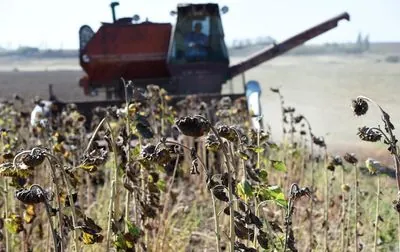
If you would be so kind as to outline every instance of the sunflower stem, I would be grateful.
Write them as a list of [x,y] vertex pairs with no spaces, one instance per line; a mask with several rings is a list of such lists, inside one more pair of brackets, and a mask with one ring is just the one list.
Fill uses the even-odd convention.
[[355,222],[355,251],[358,252],[359,250],[359,246],[358,227],[358,168],[357,164],[354,164],[354,176],[355,182],[354,203]]
[[51,170],[50,168],[52,175],[52,181],[54,185],[54,188],[57,202],[58,208],[57,215],[59,220],[58,221],[59,225],[60,245],[60,251],[64,251],[63,238],[63,222],[62,224],[63,219],[62,210],[62,206],[60,196],[60,189],[58,183],[57,184],[56,170],[51,160],[50,156],[46,155],[46,157],[49,163]]
[[[53,241],[54,245],[54,251],[59,251],[58,248],[58,239],[57,234],[55,230],[54,224],[52,218],[51,213],[50,211],[51,207],[46,198],[43,203],[45,204],[46,214],[48,218],[49,223],[52,234]],[[46,195],[46,193],[41,186],[35,184],[31,186],[31,190],[33,187],[37,187],[40,190],[43,195]],[[61,243],[62,243],[61,239],[60,242]]]
[[220,241],[221,237],[220,233],[219,220],[217,213],[217,209],[215,197],[213,194],[212,190],[210,190],[211,195],[213,204],[213,212],[214,218],[215,234],[216,240],[217,252],[221,252],[221,248]]
[[[345,234],[346,220],[345,222],[346,216],[346,210],[345,197],[345,193],[343,189],[342,190],[342,215],[341,222],[342,220],[341,227],[341,251],[344,252],[345,250]],[[341,173],[341,185],[344,186],[345,184],[344,170],[344,166],[342,166]]]
[[[8,197],[8,187],[7,178],[3,178],[4,180],[4,191],[3,198],[4,196],[4,201],[5,207],[4,205],[5,217],[8,218],[9,216],[9,211],[8,204],[9,206]],[[9,236],[8,230],[5,227],[5,251],[8,252],[10,251]]]
[[[130,124],[129,103],[128,92],[128,88],[129,86],[133,86],[132,81],[127,84],[123,78],[121,78],[123,82],[124,87],[125,99],[125,108],[126,112],[125,123],[127,138],[127,148],[126,152],[127,164],[131,163],[130,162],[130,153],[131,145],[130,140],[131,142]],[[128,191],[126,192],[125,203],[125,229],[128,230],[129,213],[130,197],[130,192]],[[135,218],[135,222],[137,221]]]
[[111,198],[109,204],[108,222],[107,232],[106,243],[106,250],[104,251],[110,251],[110,244],[111,234],[112,230],[111,229],[113,213],[113,201],[115,194],[115,181],[111,181],[111,192],[110,196]]
[[325,179],[325,199],[324,218],[324,224],[325,222],[324,229],[324,251],[328,251],[328,231],[329,223],[328,217],[329,203],[329,182],[327,165],[328,159],[327,161],[328,157],[326,146],[325,149],[325,159],[324,157],[325,163],[324,167]]
[[377,176],[377,187],[376,204],[375,220],[374,233],[374,252],[378,251],[377,250],[377,246],[378,230],[379,214],[379,210],[380,192],[380,177],[378,173]]

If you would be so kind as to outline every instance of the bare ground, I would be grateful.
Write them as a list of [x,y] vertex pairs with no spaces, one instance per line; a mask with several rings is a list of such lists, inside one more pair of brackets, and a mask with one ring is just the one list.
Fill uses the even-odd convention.
[[[284,95],[286,104],[295,107],[297,111],[308,118],[313,128],[314,134],[318,136],[324,136],[330,151],[342,154],[346,151],[362,153],[362,157],[370,156],[375,157],[379,156],[386,161],[391,160],[382,145],[362,142],[356,136],[357,128],[363,125],[374,126],[381,124],[378,110],[372,107],[366,116],[358,118],[354,116],[350,108],[351,100],[359,95],[368,96],[381,104],[391,116],[394,124],[398,125],[400,118],[400,104],[398,100],[398,86],[400,82],[400,64],[386,63],[383,55],[365,55],[361,56],[288,56],[280,57],[264,64],[246,73],[246,79],[258,80],[263,87],[262,102],[265,123],[271,126],[274,139],[279,140],[281,136],[281,117],[278,96],[270,91],[269,87],[280,87]],[[0,97],[9,98],[16,92],[29,100],[36,95],[48,97],[48,84],[52,83],[57,96],[63,100],[72,101],[89,100],[94,98],[85,97],[78,85],[78,81],[82,74],[77,61],[69,59],[43,60],[35,60],[7,59],[1,58],[0,63]],[[242,92],[241,76],[233,81],[233,91]],[[224,92],[229,92],[230,88],[227,84]],[[234,58],[234,62],[242,59]]]

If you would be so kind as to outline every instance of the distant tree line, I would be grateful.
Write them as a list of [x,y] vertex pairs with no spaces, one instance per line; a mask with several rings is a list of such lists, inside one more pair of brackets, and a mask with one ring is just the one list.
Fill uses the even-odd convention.
[[[338,53],[351,54],[359,54],[368,51],[370,48],[370,39],[368,34],[364,36],[362,33],[359,33],[355,42],[351,43],[338,43],[334,42],[330,43],[326,43],[322,45],[302,45],[292,50],[289,54],[302,55],[327,54],[334,54]],[[261,36],[254,39],[237,39],[232,41],[228,46],[230,50],[257,48],[257,46],[262,46],[274,44],[278,42],[270,36]]]
[[256,45],[270,45],[276,43],[276,40],[269,36],[259,36],[258,38],[252,39],[246,38],[248,39],[237,39],[233,40],[231,44],[228,44],[228,48],[229,47],[232,49],[239,49],[248,47]]
[[369,50],[370,48],[369,36],[368,34],[364,37],[363,37],[361,32],[360,32],[357,37],[356,44],[357,49],[359,50],[359,53],[361,53]]
[[72,50],[52,49],[48,49],[42,50],[36,47],[22,46],[20,46],[20,47],[14,50],[8,50],[0,51],[0,56],[12,56],[33,57],[39,57],[54,58],[58,58],[62,57],[67,58],[74,57],[78,57],[78,50]]

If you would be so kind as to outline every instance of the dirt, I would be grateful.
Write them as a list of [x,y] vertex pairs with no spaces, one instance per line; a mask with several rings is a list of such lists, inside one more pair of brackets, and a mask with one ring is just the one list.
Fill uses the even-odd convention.
[[[362,117],[355,117],[350,107],[352,99],[359,95],[364,95],[370,97],[383,106],[391,116],[395,126],[398,125],[400,105],[397,101],[397,92],[400,79],[399,64],[389,63],[384,62],[385,55],[364,55],[360,56],[285,56],[274,59],[246,73],[246,80],[255,80],[259,81],[263,89],[261,100],[265,124],[271,126],[273,136],[276,141],[282,138],[280,103],[277,95],[268,90],[272,87],[280,87],[285,99],[285,104],[295,107],[297,112],[307,117],[311,124],[315,135],[325,137],[329,150],[335,153],[341,154],[347,151],[358,153],[364,158],[368,156],[377,157],[389,162],[390,158],[382,144],[361,142],[357,136],[357,128],[364,125],[371,126],[383,125],[377,109],[371,105],[368,114]],[[52,83],[56,94],[61,100],[72,101],[101,99],[101,97],[93,98],[84,96],[78,84],[78,80],[82,75],[77,61],[69,59],[35,60],[7,59],[1,58],[0,63],[0,97],[10,98],[16,92],[27,99],[31,99],[36,95],[48,98],[48,84]],[[241,76],[233,80],[233,92],[242,92]],[[228,83],[224,88],[224,92],[231,92]],[[240,58],[233,58],[232,62],[240,61]]]

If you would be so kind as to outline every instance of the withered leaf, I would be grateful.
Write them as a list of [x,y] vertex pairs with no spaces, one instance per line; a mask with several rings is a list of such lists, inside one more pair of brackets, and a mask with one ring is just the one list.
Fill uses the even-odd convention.
[[212,190],[212,191],[215,197],[220,200],[225,202],[229,202],[229,196],[228,198],[227,194],[223,188],[221,188],[217,187]]
[[22,167],[18,167],[14,168],[12,162],[7,162],[0,164],[0,176],[11,177],[20,177],[25,178],[29,177],[32,173],[32,171],[28,166]]
[[24,212],[23,213],[23,218],[25,222],[25,223],[29,224],[32,223],[36,216],[35,212],[34,205],[27,205],[27,206]]
[[84,244],[89,245],[96,243],[101,243],[103,241],[104,237],[104,236],[100,234],[96,234],[88,233],[84,231],[83,231],[81,236],[81,240],[82,240]]
[[252,239],[253,236],[254,238],[254,230],[252,229],[247,228],[243,222],[241,221],[236,220],[234,224],[235,228],[235,232],[236,236],[240,238],[241,239]]
[[23,224],[23,220],[21,216],[17,214],[12,213],[9,217],[5,219],[5,226],[8,231],[9,232],[13,234],[17,234],[23,231],[24,229]]
[[245,217],[245,222],[248,224],[254,224],[257,228],[261,229],[263,226],[263,224],[261,220],[254,214],[250,211],[248,211]]
[[268,239],[266,233],[261,230],[259,230],[259,234],[257,236],[257,240],[260,245],[263,249],[268,249]]

